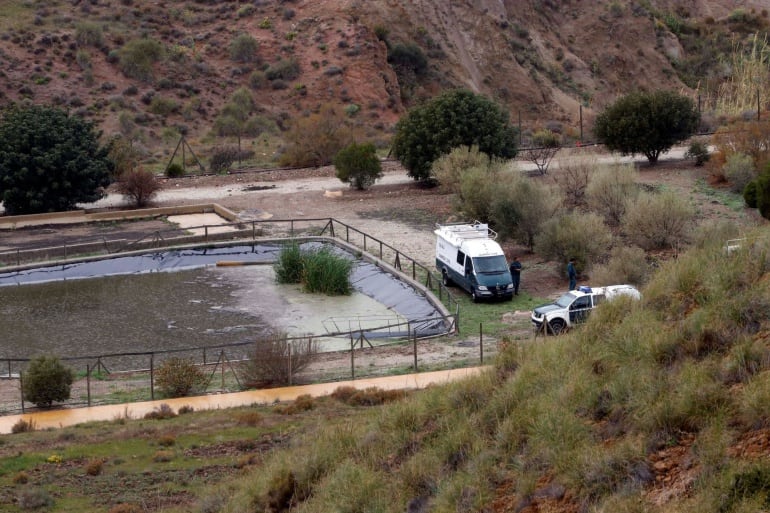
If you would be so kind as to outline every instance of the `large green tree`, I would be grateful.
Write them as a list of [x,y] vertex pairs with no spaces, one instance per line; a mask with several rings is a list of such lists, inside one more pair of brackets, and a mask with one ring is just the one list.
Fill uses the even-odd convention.
[[0,123],[0,196],[7,214],[26,214],[70,210],[79,202],[93,202],[104,196],[103,189],[109,184],[111,163],[107,156],[107,148],[99,146],[98,135],[92,123],[56,108],[40,106],[12,106],[3,113]]
[[516,138],[517,133],[515,128],[510,125],[508,113],[499,106],[484,96],[465,90],[454,90],[440,95],[425,104],[412,109],[397,123],[392,152],[407,170],[407,175],[417,180],[426,180],[431,178],[431,166],[435,160],[459,146],[478,146],[479,150],[487,155],[508,158],[514,157],[517,151]]
[[701,117],[693,100],[672,91],[659,90],[652,92],[635,92],[622,97],[599,114],[596,120],[594,131],[599,141],[612,151],[618,151],[625,155],[643,154],[652,166],[656,163],[661,153],[668,151],[673,145],[686,139],[695,133]]

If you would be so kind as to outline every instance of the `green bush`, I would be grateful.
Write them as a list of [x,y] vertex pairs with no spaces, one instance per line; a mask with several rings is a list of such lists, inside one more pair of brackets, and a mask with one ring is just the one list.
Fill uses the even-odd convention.
[[207,379],[202,370],[189,359],[175,357],[171,357],[163,362],[155,372],[154,384],[166,398],[184,397],[203,390],[206,384]]
[[250,74],[249,79],[249,86],[253,89],[258,90],[264,88],[267,84],[268,80],[264,71],[255,71]]
[[757,207],[761,215],[766,219],[770,219],[770,168],[766,171],[755,180],[756,186],[756,199]]
[[433,162],[430,173],[439,183],[441,187],[446,189],[450,193],[455,193],[459,192],[461,179],[467,170],[474,168],[486,168],[492,170],[490,163],[490,158],[487,154],[480,152],[478,146],[459,146],[453,149],[448,153],[441,156]]
[[623,230],[634,243],[646,250],[673,248],[679,247],[688,240],[695,217],[695,211],[691,205],[671,191],[666,191],[660,194],[645,193],[629,204],[622,221]]
[[534,246],[535,237],[539,233],[544,222],[557,214],[563,203],[562,197],[558,190],[541,182],[530,178],[518,171],[513,171],[500,175],[501,180],[490,184],[491,196],[491,209],[490,216],[498,232],[503,236],[511,238],[532,250]]
[[685,158],[693,158],[695,161],[695,165],[699,167],[703,165],[710,159],[710,155],[708,150],[708,146],[705,142],[696,140],[692,141],[685,155]]
[[618,226],[625,212],[628,201],[636,198],[639,192],[636,182],[638,175],[633,164],[618,164],[616,165],[600,165],[588,182],[586,189],[586,197],[589,208],[604,216],[606,222],[613,226]]
[[289,59],[283,59],[269,66],[265,71],[265,75],[268,80],[273,81],[278,79],[290,81],[298,77],[300,73],[300,67],[298,61],[293,58]]
[[163,48],[160,42],[151,39],[143,38],[129,41],[119,50],[119,66],[124,75],[128,77],[144,81],[149,81],[152,77],[153,66],[156,62],[160,61],[163,55]]
[[22,389],[24,400],[34,403],[39,407],[50,407],[52,403],[66,400],[70,398],[71,386],[74,380],[74,374],[72,370],[64,366],[56,356],[42,356],[32,360],[23,376],[23,385]]
[[75,31],[75,39],[78,45],[82,47],[87,46],[92,46],[98,48],[102,48],[105,44],[105,39],[101,25],[91,22],[81,22],[76,24]]
[[234,62],[249,63],[254,63],[260,61],[257,52],[259,45],[258,41],[249,34],[243,33],[235,37],[231,42],[229,50],[230,57]]
[[752,157],[743,153],[738,152],[729,155],[722,169],[724,175],[727,179],[730,185],[730,190],[737,193],[741,193],[746,187],[756,176],[754,161]]
[[280,253],[277,261],[274,265],[274,270],[277,282],[282,284],[301,283],[303,274],[304,257],[302,251],[297,243],[291,243],[283,248]]
[[165,175],[170,178],[182,177],[185,173],[184,167],[182,164],[175,162],[171,162],[165,171]]
[[380,162],[376,154],[376,149],[373,143],[367,143],[359,144],[353,143],[338,152],[333,161],[336,171],[336,176],[344,183],[349,183],[351,187],[361,190],[366,189],[375,183],[375,181],[383,176],[382,167]]
[[427,180],[431,178],[431,166],[441,156],[460,146],[478,146],[479,150],[487,155],[510,159],[516,155],[517,139],[517,130],[510,124],[508,112],[486,97],[466,90],[456,90],[443,93],[421,106],[412,109],[398,121],[392,147],[392,153],[407,170],[407,175],[417,180]]
[[404,44],[400,43],[389,49],[387,59],[390,64],[400,72],[409,71],[417,75],[423,74],[427,69],[428,62],[424,53],[420,47],[413,43]]
[[109,171],[111,167],[107,147],[99,147],[99,139],[93,123],[76,116],[71,116],[63,110],[40,106],[18,107],[12,106],[3,112],[0,121],[0,139],[2,146],[0,153],[0,198],[8,215],[52,212],[73,209],[79,202],[93,202],[103,197],[103,190],[110,182]]
[[353,265],[351,261],[327,248],[322,248],[307,252],[304,261],[303,285],[305,290],[312,293],[323,293],[329,295],[349,295],[352,291],[352,286],[350,282],[350,275]]
[[655,164],[660,154],[669,150],[673,145],[690,137],[698,127],[700,115],[692,99],[671,91],[660,90],[652,92],[633,92],[619,99],[605,109],[596,119],[594,131],[598,139],[612,151],[620,151],[623,155],[643,154],[651,164]]
[[540,231],[535,238],[535,251],[547,259],[558,262],[559,269],[565,268],[568,259],[574,257],[576,261],[576,267],[581,270],[586,269],[595,262],[602,261],[608,253],[612,244],[613,237],[609,229],[604,223],[601,217],[593,213],[568,213],[548,219],[542,226]]
[[641,248],[633,246],[616,246],[611,250],[609,258],[606,264],[602,264],[594,267],[591,273],[591,284],[598,286],[604,286],[616,284],[632,284],[640,287],[647,282],[652,270],[646,259],[646,254]]
[[346,258],[336,254],[330,249],[325,247],[318,249],[302,250],[295,242],[282,249],[278,259],[274,266],[277,283],[302,283],[304,289],[308,292],[318,292],[330,295],[347,295],[351,293],[350,274],[352,270],[352,262]]
[[178,102],[171,98],[165,98],[157,95],[152,98],[149,107],[149,111],[154,114],[164,117],[178,111],[180,107]]

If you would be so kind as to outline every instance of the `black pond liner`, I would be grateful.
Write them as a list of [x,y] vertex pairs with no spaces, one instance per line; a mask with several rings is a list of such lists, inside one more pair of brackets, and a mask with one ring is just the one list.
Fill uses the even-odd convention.
[[[215,265],[220,261],[259,263],[271,263],[276,260],[283,246],[279,244],[255,244],[225,247],[173,250],[74,263],[69,263],[11,272],[0,273],[0,287],[66,280],[75,280],[120,275],[178,271]],[[338,254],[355,261],[351,274],[351,283],[356,291],[366,295],[391,309],[409,321],[410,334],[406,327],[401,331],[390,330],[386,332],[364,331],[366,337],[405,337],[417,331],[417,336],[422,337],[441,334],[447,332],[447,323],[442,314],[424,295],[392,274],[363,259],[357,259],[348,252],[333,245],[328,245]],[[318,242],[301,243],[302,249],[314,249],[325,245]]]

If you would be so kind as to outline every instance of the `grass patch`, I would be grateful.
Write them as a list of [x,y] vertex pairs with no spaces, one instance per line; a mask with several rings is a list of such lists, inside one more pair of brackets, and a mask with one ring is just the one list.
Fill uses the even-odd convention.
[[716,189],[708,185],[706,181],[701,178],[696,181],[695,191],[699,194],[703,195],[710,199],[728,207],[733,211],[738,212],[742,211],[745,206],[745,202],[741,194],[735,193],[725,189]]
[[[473,303],[470,296],[461,289],[457,288],[450,288],[453,297],[460,306],[460,337],[478,337],[480,323],[485,336],[499,337],[510,331],[513,326],[502,321],[503,314],[523,310],[528,311],[548,301],[544,299],[522,292],[511,301],[485,302]],[[530,326],[529,316],[521,319],[521,327]]]

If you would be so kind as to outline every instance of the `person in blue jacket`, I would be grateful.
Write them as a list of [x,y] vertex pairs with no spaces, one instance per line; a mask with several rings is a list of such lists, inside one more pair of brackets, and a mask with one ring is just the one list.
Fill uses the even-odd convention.
[[569,279],[569,290],[575,290],[577,287],[577,274],[575,266],[575,258],[570,258],[567,267],[567,275]]
[[522,265],[517,256],[514,256],[512,261],[509,267],[510,272],[515,295],[519,295],[520,277],[521,272],[522,268]]

